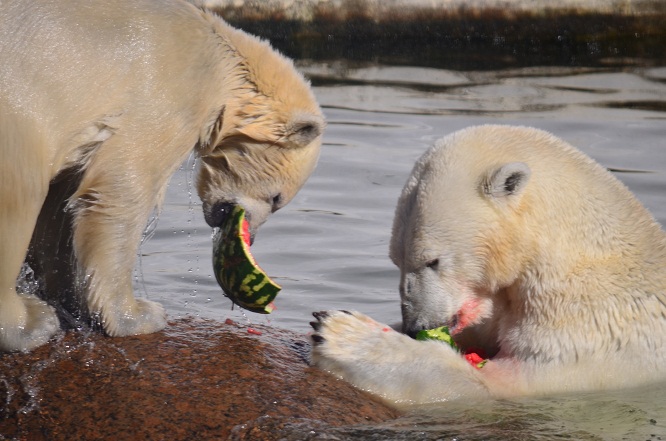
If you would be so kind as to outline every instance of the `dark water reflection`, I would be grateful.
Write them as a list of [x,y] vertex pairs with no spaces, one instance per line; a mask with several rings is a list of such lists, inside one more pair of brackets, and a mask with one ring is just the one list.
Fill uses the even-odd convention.
[[[205,225],[197,197],[193,193],[193,163],[185,164],[171,181],[164,209],[152,239],[144,245],[139,291],[144,284],[148,296],[165,304],[172,316],[198,315],[211,318],[268,323],[300,332],[308,332],[311,311],[329,309],[357,309],[389,324],[400,320],[397,289],[398,273],[387,257],[393,210],[401,188],[416,158],[435,140],[455,130],[474,124],[493,123],[529,125],[545,129],[572,143],[609,168],[636,193],[662,224],[666,221],[666,66],[582,67],[527,67],[498,70],[454,71],[430,68],[339,62],[300,63],[301,69],[311,78],[329,123],[319,167],[294,202],[273,216],[258,234],[253,250],[258,263],[284,287],[277,299],[278,310],[269,316],[247,315],[232,307],[212,278],[210,229]],[[483,404],[479,407],[456,404],[420,410],[414,415],[382,427],[330,432],[345,439],[652,439],[666,439],[666,410],[663,398],[666,386],[641,391]]]
[[[546,66],[594,66],[649,65],[664,59],[664,20],[666,9],[661,0],[646,0],[630,2],[510,2],[454,1],[387,1],[378,3],[359,1],[319,2],[320,8],[315,7],[297,19],[290,19],[289,14],[279,8],[264,16],[258,4],[244,9],[241,2],[228,2],[218,11],[235,26],[268,39],[281,51],[291,58],[317,60],[341,59],[362,62],[369,60],[384,65],[432,67],[462,71],[479,70],[493,71],[513,67]],[[302,7],[304,12],[312,2],[283,2],[290,9]],[[311,13],[311,19],[303,19]]]

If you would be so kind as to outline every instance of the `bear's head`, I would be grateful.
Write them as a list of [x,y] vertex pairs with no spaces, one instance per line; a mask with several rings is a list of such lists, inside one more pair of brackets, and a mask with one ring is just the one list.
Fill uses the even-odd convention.
[[399,199],[395,215],[389,256],[401,271],[400,290],[404,332],[413,335],[420,330],[448,325],[454,334],[476,324],[490,321],[518,293],[512,292],[520,284],[521,294],[546,290],[546,285],[560,282],[571,269],[584,260],[607,251],[595,231],[612,231],[613,214],[605,206],[614,206],[607,199],[624,194],[616,180],[596,163],[564,142],[543,131],[524,127],[480,126],[462,130],[440,140],[417,161]]
[[[623,184],[604,167],[562,140],[535,128],[492,125],[467,128],[440,140],[417,161],[399,199],[393,226],[390,255],[401,271],[400,290],[404,332],[412,336],[419,331],[446,325],[461,349],[480,348],[491,357],[500,352],[523,359],[578,359],[579,354],[590,353],[601,340],[591,341],[590,335],[608,336],[608,351],[620,349],[618,335],[635,334],[634,321],[663,320],[655,293],[661,292],[665,241],[661,226]],[[637,339],[650,341],[652,329]]]
[[224,75],[226,86],[232,93],[220,108],[211,115],[200,137],[199,152],[201,163],[198,178],[198,192],[202,202],[206,222],[213,227],[219,226],[232,205],[240,205],[245,209],[252,238],[270,214],[287,204],[295,195],[315,168],[319,154],[322,134],[325,126],[324,118],[308,83],[296,70],[291,61],[276,53],[267,43],[230,27],[220,20],[215,22],[218,34],[228,44],[237,64]]

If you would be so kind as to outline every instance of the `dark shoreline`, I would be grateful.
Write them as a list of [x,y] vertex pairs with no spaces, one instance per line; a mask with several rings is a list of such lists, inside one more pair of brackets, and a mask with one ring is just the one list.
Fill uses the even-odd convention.
[[479,70],[529,66],[589,66],[598,67],[623,65],[664,65],[666,57],[666,2],[646,2],[646,13],[610,13],[604,10],[561,8],[512,10],[489,8],[461,8],[455,9],[411,8],[398,13],[390,10],[379,16],[361,8],[333,13],[329,9],[313,7],[307,14],[308,19],[295,19],[278,10],[263,10],[250,4],[212,8],[233,25],[270,41],[279,50],[293,59],[320,61],[342,59],[361,62],[374,62],[382,64],[438,67],[459,70]]

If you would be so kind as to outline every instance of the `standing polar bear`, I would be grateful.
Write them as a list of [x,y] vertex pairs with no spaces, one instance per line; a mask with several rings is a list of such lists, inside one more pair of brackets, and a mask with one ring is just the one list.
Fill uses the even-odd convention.
[[108,335],[117,336],[155,332],[166,325],[163,307],[151,301],[133,298],[132,275],[138,244],[150,213],[161,203],[169,177],[192,151],[201,159],[197,185],[207,223],[218,227],[232,203],[245,207],[252,235],[271,213],[288,203],[311,173],[317,160],[324,120],[308,84],[289,61],[273,51],[268,44],[228,26],[222,19],[181,0],[14,0],[0,3],[0,272],[0,351],[28,350],[46,342],[60,325],[53,307],[38,298],[15,291],[16,280],[25,258],[38,275],[48,301],[100,324]]
[[[391,259],[401,270],[400,289],[404,335],[357,312],[315,312],[312,359],[316,365],[395,403],[428,403],[461,397],[508,396],[615,388],[637,385],[666,378],[666,238],[660,226],[624,185],[594,161],[556,137],[537,129],[503,126],[479,126],[460,131],[442,139],[417,162],[398,201],[390,250]],[[406,336],[445,325],[449,328],[460,350],[486,354],[491,359],[479,369],[448,345],[435,340],[418,341]]]

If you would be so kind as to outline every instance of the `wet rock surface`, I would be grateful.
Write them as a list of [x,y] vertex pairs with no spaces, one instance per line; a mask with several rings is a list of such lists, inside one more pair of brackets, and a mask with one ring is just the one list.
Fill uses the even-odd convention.
[[397,413],[360,391],[308,365],[309,342],[305,336],[266,326],[249,327],[198,319],[184,319],[172,322],[165,331],[149,335],[121,338],[109,338],[94,332],[68,331],[49,344],[31,353],[0,354],[0,439],[35,440],[158,439],[181,440],[233,439],[238,440],[277,440],[288,434],[289,439],[308,439],[320,429],[376,423],[394,418]]

